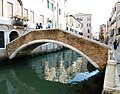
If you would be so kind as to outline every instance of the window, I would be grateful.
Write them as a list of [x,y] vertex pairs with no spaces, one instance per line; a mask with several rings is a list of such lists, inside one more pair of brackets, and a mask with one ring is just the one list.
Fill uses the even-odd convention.
[[30,11],[30,22],[34,23],[34,12],[32,11]]
[[119,16],[119,21],[120,19],[120,14]]
[[61,15],[61,9],[59,9],[59,15]]
[[73,20],[74,19],[70,18],[70,25],[73,25]]
[[47,7],[49,10],[49,0],[47,0]]
[[47,8],[53,11],[54,9],[54,4],[52,3],[48,0],[47,1]]
[[53,3],[50,3],[49,1],[48,8],[49,9],[53,11],[54,7]]
[[79,32],[80,35],[83,35],[83,32]]
[[111,30],[111,36],[110,34],[111,38],[114,34],[114,31],[116,30],[113,30],[115,29]]
[[24,17],[27,17],[28,19],[28,10],[24,8]]
[[47,18],[47,24],[49,22],[49,18]]
[[15,8],[14,6],[15,15],[23,16],[22,13],[22,7],[18,1],[16,0],[15,1],[15,6],[14,4]]
[[116,7],[114,7],[114,11],[116,11]]
[[60,22],[60,28],[62,28],[62,24]]
[[3,0],[0,0],[0,16],[3,16]]
[[13,16],[13,4],[9,2],[7,2],[7,16],[8,18],[12,18]]
[[118,30],[118,34],[120,35],[120,27]]
[[76,33],[77,33],[76,29],[75,32]]
[[87,17],[87,21],[90,21],[90,17]]
[[0,31],[0,48],[4,48],[5,47],[4,38],[4,31]]
[[90,33],[90,30],[88,28],[88,33]]
[[73,33],[73,28],[72,31]]
[[50,3],[50,10],[54,11],[53,10],[54,6],[53,7],[53,3]]
[[64,19],[66,16],[65,11],[64,13]]
[[66,31],[67,30],[70,28],[66,27]]
[[87,23],[87,27],[90,27],[92,25],[89,23]]
[[43,26],[44,24],[44,16],[42,15],[40,15],[40,24],[41,22]]
[[82,17],[77,19],[79,19],[79,21],[83,21],[83,18]]

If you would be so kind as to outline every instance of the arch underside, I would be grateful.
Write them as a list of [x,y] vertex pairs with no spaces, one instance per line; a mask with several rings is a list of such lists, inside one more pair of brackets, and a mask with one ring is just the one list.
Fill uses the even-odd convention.
[[32,50],[33,50],[37,47],[43,44],[48,43],[54,43],[59,44],[68,48],[75,51],[76,52],[87,59],[94,67],[99,68],[99,66],[90,58],[88,57],[90,56],[88,56],[81,51],[74,47],[68,44],[66,44],[62,42],[54,40],[49,40],[51,39],[47,40],[49,39],[42,39],[38,40],[35,40],[27,43],[16,49],[9,58],[12,59],[16,57],[24,56],[29,55],[31,54]]
[[75,51],[80,54],[93,64],[97,69],[98,67],[98,66],[103,69],[106,65],[108,58],[108,51],[109,47],[100,43],[81,36],[76,35],[72,33],[57,29],[46,29],[44,30],[37,30],[31,31],[20,37],[14,40],[6,46],[8,56],[10,59],[14,58],[19,55],[23,53],[28,54],[35,48],[38,46],[43,44],[44,43],[51,42],[62,45],[71,49]]

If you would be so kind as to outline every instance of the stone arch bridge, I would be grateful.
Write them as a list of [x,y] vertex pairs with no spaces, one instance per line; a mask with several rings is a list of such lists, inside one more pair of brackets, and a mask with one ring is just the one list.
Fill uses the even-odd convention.
[[62,45],[75,51],[83,56],[89,61],[97,68],[103,69],[106,65],[108,58],[108,51],[109,47],[101,43],[99,43],[93,40],[87,39],[89,38],[85,38],[82,36],[78,36],[64,31],[59,29],[47,29],[45,30],[35,30],[31,31],[24,35],[20,37],[19,37],[8,44],[6,45],[7,57],[10,57],[8,58],[12,59],[19,56],[27,55],[31,54],[31,51],[38,46],[39,46],[45,43],[50,42],[56,43]]

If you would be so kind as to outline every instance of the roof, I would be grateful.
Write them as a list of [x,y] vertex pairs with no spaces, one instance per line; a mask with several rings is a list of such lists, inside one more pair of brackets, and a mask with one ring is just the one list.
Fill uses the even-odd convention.
[[78,13],[73,15],[75,15],[75,16],[79,15],[80,16],[91,15],[93,14],[88,14],[82,13]]

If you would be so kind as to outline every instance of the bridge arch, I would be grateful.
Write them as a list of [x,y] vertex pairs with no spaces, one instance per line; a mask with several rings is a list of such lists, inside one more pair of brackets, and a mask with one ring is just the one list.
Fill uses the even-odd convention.
[[9,42],[10,42],[19,37],[20,35],[19,31],[13,30],[11,30],[9,34]]
[[75,51],[79,54],[86,58],[86,59],[92,63],[92,65],[96,67],[97,68],[99,68],[99,66],[90,58],[82,52],[76,48],[70,45],[66,44],[62,42],[53,40],[41,39],[42,40],[37,40],[29,42],[30,43],[25,44],[18,48],[16,50],[10,57],[10,59],[14,58],[20,51],[25,49],[27,46],[31,46],[42,43],[48,43],[46,42],[53,43],[54,43],[62,45],[70,49]]
[[62,31],[64,30],[54,29],[47,29],[45,30],[35,30],[31,31],[24,35],[18,38],[14,41],[13,41],[7,45],[6,46],[7,53],[9,58],[11,59],[15,57],[15,56],[19,56],[21,54],[28,53],[36,47],[44,43],[49,42],[53,42],[59,44],[60,44],[69,48],[79,53],[88,59],[92,64],[98,68],[98,65],[100,68],[104,68],[106,65],[108,58],[108,51],[109,47],[101,43],[99,43],[95,41],[85,38],[81,36],[75,35],[68,32]]

